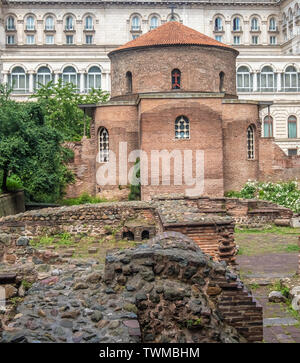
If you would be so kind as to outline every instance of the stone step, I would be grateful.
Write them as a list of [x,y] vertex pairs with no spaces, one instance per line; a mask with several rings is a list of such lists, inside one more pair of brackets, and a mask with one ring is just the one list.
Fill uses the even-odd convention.
[[263,319],[263,324],[265,327],[270,326],[292,326],[300,323],[299,322],[299,321],[293,318],[289,317],[285,318],[267,318]]

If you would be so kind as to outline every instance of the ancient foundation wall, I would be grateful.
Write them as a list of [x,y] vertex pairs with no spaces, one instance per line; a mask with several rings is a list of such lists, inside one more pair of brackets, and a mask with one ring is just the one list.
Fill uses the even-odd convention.
[[13,215],[24,212],[25,210],[25,205],[24,192],[22,191],[18,191],[18,192],[0,195],[0,217],[11,215]]

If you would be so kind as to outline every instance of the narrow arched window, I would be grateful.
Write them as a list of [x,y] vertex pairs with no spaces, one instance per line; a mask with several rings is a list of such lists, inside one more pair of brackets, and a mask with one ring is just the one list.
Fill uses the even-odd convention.
[[258,19],[255,17],[251,19],[251,30],[254,31],[258,31],[259,29],[258,23]]
[[38,69],[35,79],[35,87],[36,89],[41,88],[41,87],[46,85],[52,80],[52,76],[51,72],[49,68],[45,66],[43,66]]
[[15,21],[13,16],[9,16],[7,19],[6,24],[6,29],[9,30],[15,30]]
[[49,31],[54,30],[54,20],[52,16],[48,16],[46,19],[45,24],[45,30]]
[[91,16],[87,16],[85,19],[85,30],[93,30],[93,20]]
[[180,70],[176,69],[175,68],[172,72],[172,89],[180,89],[181,87],[181,74]]
[[238,68],[237,73],[237,88],[238,92],[249,92],[253,90],[253,79],[252,75],[249,70],[248,67],[244,66],[242,66]]
[[272,17],[269,22],[269,30],[272,31],[276,31],[276,19],[273,17]]
[[219,77],[219,91],[221,92],[225,92],[224,84],[225,78],[225,74],[224,72],[220,72]]
[[213,30],[218,31],[222,31],[223,29],[222,23],[222,19],[219,17],[218,16],[215,20],[215,29]]
[[102,127],[99,131],[99,162],[103,163],[104,162],[108,162],[109,160],[109,136],[108,132],[106,128]]
[[33,16],[28,16],[26,20],[26,30],[32,31],[35,30],[34,20]]
[[132,93],[132,74],[129,70],[126,74],[126,93]]
[[152,30],[158,27],[158,17],[156,16],[152,16],[150,22],[150,30]]
[[297,138],[297,118],[294,116],[289,116],[288,121],[288,138]]
[[240,19],[239,17],[235,17],[233,20],[233,30],[235,31],[239,31],[241,30],[240,23]]
[[68,31],[75,29],[73,27],[73,18],[72,16],[68,16],[66,19],[65,29]]
[[92,90],[93,89],[101,89],[101,69],[95,65],[88,70],[88,72],[86,80],[86,88],[88,92]]
[[255,140],[254,135],[254,127],[251,125],[250,125],[247,130],[247,155],[248,159],[253,160],[255,156],[254,143]]
[[273,119],[272,117],[267,115],[264,119],[264,137],[273,137]]
[[132,19],[131,30],[134,31],[140,31],[141,29],[140,22],[140,18],[138,16],[134,16]]
[[188,118],[184,116],[180,116],[176,118],[175,123],[175,139],[189,139],[190,137],[190,123]]

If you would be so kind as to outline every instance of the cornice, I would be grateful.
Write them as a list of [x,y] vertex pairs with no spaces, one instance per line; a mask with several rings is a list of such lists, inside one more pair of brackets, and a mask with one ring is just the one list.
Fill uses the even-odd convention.
[[2,0],[2,3],[7,6],[34,5],[75,5],[88,6],[92,5],[109,6],[115,5],[122,6],[134,6],[138,5],[140,6],[147,5],[156,6],[160,7],[165,6],[169,6],[172,4],[187,6],[222,6],[220,7],[232,6],[236,7],[247,6],[276,7],[281,5],[285,0],[243,0],[176,0],[170,1],[172,0],[129,0],[125,1],[117,0],[86,0],[88,1],[80,0],[12,0]]

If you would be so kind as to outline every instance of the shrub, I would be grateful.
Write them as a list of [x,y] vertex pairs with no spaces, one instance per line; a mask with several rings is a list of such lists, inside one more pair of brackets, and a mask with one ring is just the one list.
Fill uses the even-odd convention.
[[89,204],[95,204],[105,202],[107,202],[108,201],[104,198],[102,198],[94,197],[85,192],[84,192],[77,198],[72,198],[64,199],[59,203],[62,205],[70,206],[74,205]]
[[300,191],[298,187],[298,183],[296,181],[284,182],[280,182],[276,183],[266,182],[248,181],[243,188],[239,192],[235,191],[231,191],[224,194],[228,197],[235,197],[249,199],[257,199],[270,201],[279,205],[289,208],[296,213],[300,213]]

